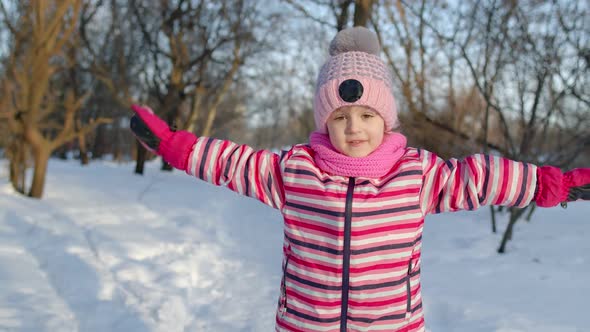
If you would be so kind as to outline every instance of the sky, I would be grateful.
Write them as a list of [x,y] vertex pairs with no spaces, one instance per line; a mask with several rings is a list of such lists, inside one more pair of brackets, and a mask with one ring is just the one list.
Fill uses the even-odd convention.
[[[99,161],[82,168],[76,161],[50,160],[45,196],[42,200],[29,199],[14,193],[8,181],[6,160],[0,160],[0,331],[39,332],[81,331],[85,332],[196,331],[272,331],[281,275],[282,220],[278,212],[254,200],[197,180],[181,172],[162,173],[159,160],[148,162],[145,176],[133,175],[134,164]],[[567,332],[590,331],[590,316],[587,312],[590,274],[590,203],[575,202],[567,208],[538,209],[530,223],[519,222],[505,255],[495,253],[503,234],[491,234],[489,209],[429,216],[426,221],[423,243],[422,284],[427,331],[512,332]],[[504,214],[499,221],[499,230],[505,229],[507,218]]]

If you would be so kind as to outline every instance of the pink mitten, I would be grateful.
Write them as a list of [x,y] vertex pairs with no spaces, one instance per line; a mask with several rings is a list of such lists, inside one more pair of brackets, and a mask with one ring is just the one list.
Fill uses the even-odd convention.
[[590,200],[590,168],[578,168],[564,173],[558,168],[550,166],[545,166],[537,168],[537,188],[535,198],[536,204],[541,207],[549,207],[556,206],[557,204],[580,199],[585,200]]
[[190,153],[197,139],[195,135],[186,131],[179,131],[177,132],[170,130],[168,124],[154,114],[152,110],[147,107],[142,107],[138,105],[132,105],[131,107],[136,114],[131,118],[130,126],[133,133],[147,149],[161,156],[164,160],[177,169],[186,170]]

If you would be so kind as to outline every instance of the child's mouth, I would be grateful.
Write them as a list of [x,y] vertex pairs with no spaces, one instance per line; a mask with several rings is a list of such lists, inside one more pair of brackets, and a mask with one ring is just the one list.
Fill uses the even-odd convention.
[[354,147],[359,146],[366,142],[367,141],[361,140],[355,140],[353,141],[349,141],[348,143],[349,145]]

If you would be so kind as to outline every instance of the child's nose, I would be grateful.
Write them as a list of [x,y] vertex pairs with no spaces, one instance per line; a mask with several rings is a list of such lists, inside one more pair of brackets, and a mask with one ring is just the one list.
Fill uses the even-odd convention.
[[355,133],[359,131],[360,127],[360,121],[354,117],[350,117],[347,122],[347,124],[346,129],[347,133]]

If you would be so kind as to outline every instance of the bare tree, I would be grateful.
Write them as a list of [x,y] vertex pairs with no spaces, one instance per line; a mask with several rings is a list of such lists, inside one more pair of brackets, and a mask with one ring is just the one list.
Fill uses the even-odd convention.
[[89,72],[111,93],[111,97],[120,105],[128,109],[130,105],[136,101],[134,94],[140,72],[145,63],[138,60],[143,52],[148,51],[141,44],[139,29],[129,18],[132,14],[131,9],[127,1],[109,0],[85,1],[81,14],[78,30],[84,46],[83,58],[78,59],[83,67]]
[[107,116],[118,120],[115,126],[99,126],[93,138],[92,149],[93,158],[100,158],[104,153],[111,151],[115,160],[122,158],[124,154],[129,154],[131,146],[135,146],[136,164],[136,173],[142,174],[144,162],[148,155],[146,150],[129,135],[127,127],[120,127],[130,115],[130,105],[146,98],[141,85],[141,76],[149,69],[148,48],[143,42],[141,30],[137,22],[133,20],[133,7],[130,1],[112,0],[85,1],[80,18],[79,31],[84,47],[80,53],[79,66],[93,78],[93,88],[94,94],[91,98],[86,117]]
[[[324,26],[332,28],[339,31],[347,27],[350,22],[353,26],[367,26],[370,22],[373,13],[373,9],[378,2],[375,0],[331,0],[325,1],[309,0],[305,1],[283,0],[287,3],[294,9],[306,18],[314,21]],[[323,9],[328,9],[332,16],[327,18],[315,13],[318,12],[323,12],[323,10],[315,11],[315,7]],[[351,11],[353,12],[352,21],[350,18]]]
[[135,19],[141,28],[144,41],[149,47],[150,67],[154,71],[144,73],[145,82],[156,103],[155,111],[167,120],[170,125],[175,125],[179,128],[194,131],[203,136],[212,135],[214,122],[218,114],[220,105],[236,78],[238,70],[250,55],[258,49],[252,45],[258,42],[254,37],[253,30],[260,19],[260,14],[254,4],[241,0],[226,0],[213,3],[206,1],[160,1],[155,7],[152,1],[131,1]]
[[[500,136],[496,136],[495,151],[509,158],[540,164],[551,164],[567,168],[588,144],[590,137],[587,130],[590,120],[588,102],[587,77],[588,70],[581,47],[587,39],[587,32],[584,28],[584,5],[563,1],[555,1],[550,4],[540,4],[535,1],[493,1],[476,4],[459,4],[451,10],[460,16],[453,34],[443,33],[444,28],[429,25],[439,36],[458,49],[474,84],[485,101],[483,140],[489,143],[491,126],[497,126]],[[498,252],[503,253],[507,242],[512,236],[514,224],[528,211],[529,218],[535,205],[522,209],[511,208],[509,222]],[[413,10],[415,16],[422,16],[419,11]],[[569,22],[566,28],[562,22]]]
[[[581,65],[580,56],[570,44],[573,35],[580,33],[584,16],[572,9],[565,11],[563,3],[557,1],[547,6],[532,1],[503,3],[495,2],[482,6],[471,7],[468,12],[471,19],[467,21],[473,28],[474,35],[483,36],[483,40],[472,37],[463,41],[460,46],[465,60],[482,95],[489,106],[499,117],[507,157],[542,164],[547,163],[567,168],[590,141],[590,135],[587,130],[589,122],[588,112],[590,108],[583,102],[588,96],[576,94],[589,71]],[[514,224],[529,210],[529,216],[534,206],[523,209],[511,208],[509,222],[498,251],[504,252],[508,240],[512,238]],[[571,22],[573,28],[567,31],[558,23],[564,20]],[[485,22],[484,26],[473,22]]]
[[2,112],[0,114],[0,120],[7,120],[1,122],[8,130],[4,132],[7,141],[6,150],[6,155],[9,160],[9,173],[10,181],[15,191],[25,194],[25,181],[27,161],[27,146],[23,136],[23,128],[20,122],[9,119],[20,115],[15,112],[8,112],[13,108],[12,97],[15,87],[14,83],[4,78],[0,83],[2,91],[0,100]]
[[[21,5],[22,10],[16,23],[11,21],[9,14],[3,2],[0,6],[14,41],[14,49],[4,79],[13,82],[11,106],[2,110],[2,117],[7,120],[15,135],[31,147],[34,169],[32,184],[27,195],[36,198],[42,197],[48,160],[52,152],[63,144],[75,138],[81,133],[89,133],[97,124],[107,122],[107,119],[97,119],[79,128],[75,126],[76,115],[81,107],[86,95],[76,95],[72,90],[56,91],[52,88],[52,79],[67,66],[68,62],[64,53],[65,46],[77,42],[72,33],[75,29],[82,2],[79,0],[49,1],[34,0]],[[56,119],[62,121],[50,121]]]

